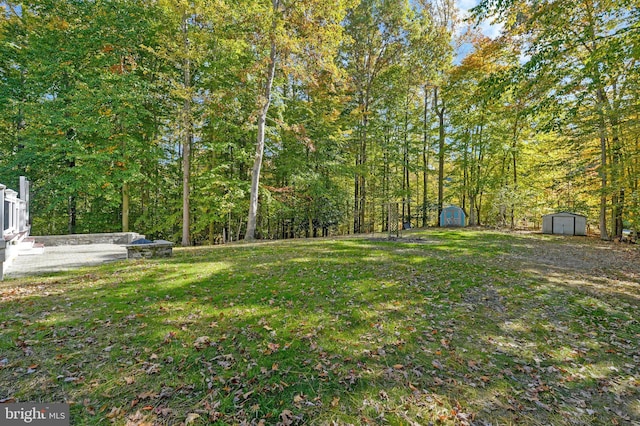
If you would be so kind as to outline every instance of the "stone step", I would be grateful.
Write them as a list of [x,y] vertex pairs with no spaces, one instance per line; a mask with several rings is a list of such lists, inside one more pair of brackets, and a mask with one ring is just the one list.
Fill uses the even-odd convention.
[[41,243],[37,243],[32,239],[26,239],[20,243],[18,247],[19,255],[28,255],[43,254],[44,252],[45,245]]

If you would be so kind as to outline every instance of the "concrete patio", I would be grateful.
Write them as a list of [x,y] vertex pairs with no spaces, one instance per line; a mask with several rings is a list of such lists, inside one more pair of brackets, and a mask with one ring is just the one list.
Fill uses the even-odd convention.
[[87,244],[85,245],[65,245],[21,250],[19,255],[9,264],[4,274],[6,279],[38,275],[74,269],[89,266],[97,265],[118,260],[123,260],[127,258],[127,249],[123,246],[115,244]]

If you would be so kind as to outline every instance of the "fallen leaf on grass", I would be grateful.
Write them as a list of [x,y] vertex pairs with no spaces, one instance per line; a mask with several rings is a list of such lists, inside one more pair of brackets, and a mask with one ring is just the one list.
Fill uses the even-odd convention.
[[196,413],[189,413],[186,418],[184,424],[187,425],[192,423],[199,418],[200,418],[200,415]]
[[148,392],[143,392],[138,395],[138,398],[143,400],[146,399],[152,399],[157,397],[158,395],[158,394],[152,391],[146,391]]
[[147,375],[148,374],[150,375],[154,374],[159,373],[160,369],[160,364],[152,363],[147,363],[147,367],[145,371]]
[[155,409],[155,413],[160,415],[166,417],[172,414],[173,410],[171,408],[163,407],[158,407]]
[[200,350],[204,349],[205,348],[209,345],[211,341],[209,336],[201,336],[196,339],[193,345],[195,349]]
[[169,343],[176,337],[177,333],[173,331],[172,331],[168,333],[164,336],[164,338],[163,343],[167,344]]
[[106,418],[111,419],[117,418],[123,415],[124,412],[123,411],[120,407],[112,407],[110,412],[107,415],[106,413]]
[[145,419],[145,415],[138,410],[135,414],[128,416],[126,424],[126,426],[151,426],[154,424],[153,423],[146,420]]
[[289,410],[285,410],[279,415],[282,424],[285,426],[289,426],[293,424],[293,413]]
[[280,345],[279,344],[270,342],[269,344],[268,342],[268,348],[273,352],[277,351],[280,347]]

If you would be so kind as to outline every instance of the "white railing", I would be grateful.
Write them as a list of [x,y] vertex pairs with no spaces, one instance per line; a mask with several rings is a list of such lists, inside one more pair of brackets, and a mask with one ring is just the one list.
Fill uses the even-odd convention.
[[20,193],[8,188],[4,185],[0,184],[0,214],[2,230],[2,236],[6,239],[18,235],[28,235],[30,229],[29,206],[29,181],[24,177],[20,177]]
[[4,186],[6,185],[0,184],[0,258],[0,280],[3,279],[5,269],[9,264],[18,254],[18,244],[29,235],[30,229],[29,196],[29,181],[21,175],[19,193]]

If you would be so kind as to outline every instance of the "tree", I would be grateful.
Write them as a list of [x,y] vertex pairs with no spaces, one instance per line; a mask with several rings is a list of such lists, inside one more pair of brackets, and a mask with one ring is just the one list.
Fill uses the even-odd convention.
[[[253,240],[255,236],[260,176],[265,147],[265,129],[276,71],[279,63],[283,66],[290,65],[293,70],[296,65],[317,66],[327,70],[335,69],[332,61],[341,38],[341,23],[349,2],[344,1],[334,2],[330,4],[320,0],[308,0],[293,2],[282,0],[272,0],[270,5],[259,4],[254,11],[263,19],[267,17],[268,27],[258,27],[259,40],[256,49],[259,53],[257,62],[266,61],[266,68],[262,78],[262,88],[257,101],[257,136],[249,204],[249,212],[245,240]],[[297,73],[291,77],[299,79],[304,78],[303,73]],[[296,63],[288,62],[293,59]]]
[[[607,210],[611,210],[611,223],[613,235],[619,235],[622,231],[626,194],[624,151],[631,141],[624,116],[634,111],[632,88],[637,75],[637,56],[632,47],[637,45],[637,31],[632,30],[638,26],[637,4],[633,1],[595,1],[591,0],[573,1],[558,0],[547,2],[516,0],[503,1],[483,0],[475,10],[477,17],[495,15],[505,23],[509,32],[521,42],[527,59],[522,65],[524,78],[536,80],[538,94],[563,105],[569,113],[563,125],[569,130],[589,131],[599,149],[600,203],[599,221],[601,239],[608,239]],[[540,104],[546,103],[540,98]]]
[[355,141],[354,158],[353,232],[358,233],[364,230],[367,207],[367,177],[370,124],[375,103],[381,98],[380,93],[384,93],[384,86],[380,84],[382,76],[393,69],[402,58],[402,52],[408,45],[408,37],[412,13],[407,1],[392,1],[364,0],[356,7],[350,11],[346,19],[345,30],[349,36],[343,47],[343,57],[351,76],[354,94],[353,116],[357,120],[354,131]]

